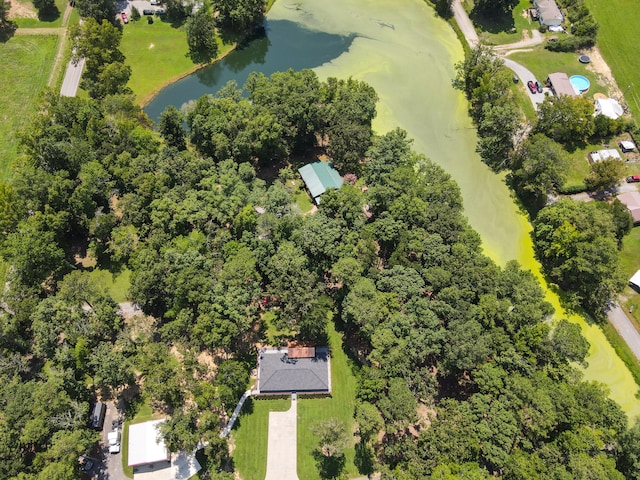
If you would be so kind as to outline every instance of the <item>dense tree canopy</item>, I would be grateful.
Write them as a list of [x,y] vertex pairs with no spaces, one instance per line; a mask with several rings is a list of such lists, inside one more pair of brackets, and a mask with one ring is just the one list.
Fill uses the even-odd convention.
[[[371,137],[376,97],[369,86],[356,80],[319,80],[312,71],[286,71],[268,77],[255,73],[241,92],[234,84],[199,100],[187,112],[187,130],[183,133],[180,111],[167,109],[156,132],[146,117],[126,96],[105,94],[100,100],[45,96],[38,114],[21,136],[24,155],[10,184],[0,187],[0,252],[8,270],[0,314],[0,475],[4,478],[66,478],[80,475],[76,459],[97,440],[86,426],[86,414],[98,394],[115,397],[134,384],[154,408],[171,416],[161,431],[172,451],[204,443],[212,472],[229,468],[228,447],[218,432],[249,383],[257,345],[264,345],[275,328],[281,341],[323,342],[331,319],[343,332],[358,378],[355,415],[358,439],[340,422],[319,423],[316,457],[321,475],[337,475],[343,470],[346,450],[356,441],[363,470],[379,469],[386,478],[489,478],[577,478],[616,479],[633,473],[637,432],[627,429],[625,416],[600,385],[585,382],[570,362],[584,363],[588,345],[574,324],[552,320],[553,310],[534,276],[512,261],[501,268],[483,254],[480,239],[465,220],[459,187],[441,167],[411,150],[411,141],[401,129]],[[594,205],[583,209],[566,200],[541,210],[535,225],[537,254],[559,284],[577,286],[578,301],[596,306],[618,289],[616,249],[627,227],[618,206]],[[347,176],[343,188],[325,193],[317,210],[301,216],[294,168],[319,154],[333,156]],[[96,273],[131,270],[129,297],[143,312],[124,321],[120,308],[84,265],[88,260]],[[521,161],[524,170],[544,152],[554,155],[555,146],[533,136]],[[490,97],[484,72],[472,89]],[[557,174],[542,166],[551,183]],[[110,29],[94,22],[89,30]],[[356,139],[340,138],[357,130]]]

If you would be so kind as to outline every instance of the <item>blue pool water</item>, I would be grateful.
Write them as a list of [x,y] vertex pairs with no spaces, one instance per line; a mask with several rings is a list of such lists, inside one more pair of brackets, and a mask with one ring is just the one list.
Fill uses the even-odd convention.
[[581,75],[574,75],[570,77],[570,81],[572,85],[576,92],[583,93],[589,89],[590,85],[590,81],[585,77]]

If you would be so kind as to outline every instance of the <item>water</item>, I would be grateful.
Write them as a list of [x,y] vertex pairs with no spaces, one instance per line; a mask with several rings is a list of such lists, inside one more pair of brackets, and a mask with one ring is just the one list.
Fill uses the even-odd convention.
[[[313,68],[322,80],[330,76],[342,78],[352,77],[367,82],[375,88],[380,98],[374,129],[381,134],[400,125],[414,138],[414,148],[436,162],[452,175],[460,186],[470,225],[482,235],[484,251],[500,265],[514,258],[541,278],[539,265],[534,258],[528,220],[518,210],[501,177],[494,174],[483,164],[475,152],[476,134],[467,114],[467,104],[462,94],[451,87],[455,62],[463,58],[462,48],[452,29],[420,0],[277,0],[268,16],[267,37],[228,57],[218,65],[202,71],[165,89],[146,109],[153,119],[170,103],[179,106],[206,93],[212,93],[232,78],[241,86],[250,70],[258,70],[267,74],[289,68]],[[612,396],[632,418],[640,415],[640,403],[633,395],[639,390],[629,372],[608,343],[600,330],[579,317],[573,316],[569,319],[578,323],[591,346],[585,378],[607,384]],[[558,318],[568,317],[560,308],[557,296],[547,289],[547,298],[556,308]]]

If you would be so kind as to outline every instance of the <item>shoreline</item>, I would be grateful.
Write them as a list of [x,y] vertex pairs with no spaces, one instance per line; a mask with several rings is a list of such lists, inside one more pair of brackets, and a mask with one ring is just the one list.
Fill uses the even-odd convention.
[[211,62],[206,64],[199,64],[194,66],[188,70],[167,80],[166,82],[152,91],[140,100],[139,105],[142,109],[149,103],[165,88],[194,73],[202,69],[215,64],[224,59],[228,55],[236,50],[238,43],[236,43],[221,55]]

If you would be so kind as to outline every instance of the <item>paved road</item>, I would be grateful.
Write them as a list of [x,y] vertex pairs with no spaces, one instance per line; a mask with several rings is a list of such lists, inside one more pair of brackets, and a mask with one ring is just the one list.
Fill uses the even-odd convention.
[[60,95],[68,97],[75,97],[78,89],[85,62],[85,58],[81,58],[75,65],[72,61],[69,61],[61,88]]
[[537,109],[538,104],[542,103],[546,95],[544,91],[550,91],[545,88],[542,93],[538,93],[532,94],[526,85],[528,81],[536,81],[535,75],[525,67],[518,63],[508,58],[503,58],[505,66],[513,71],[519,78],[535,109]]
[[636,329],[634,325],[630,322],[625,313],[620,306],[616,304],[607,311],[607,315],[610,322],[625,341],[636,357],[640,362],[640,334]]
[[110,454],[108,450],[108,440],[107,435],[112,429],[112,421],[121,417],[114,403],[111,402],[107,404],[107,411],[105,417],[104,427],[101,442],[102,451],[104,460],[103,467],[98,472],[98,480],[130,480],[124,473],[122,466],[122,452],[117,454]]
[[466,12],[461,4],[460,0],[453,0],[452,9],[456,22],[461,30],[471,48],[475,47],[479,43],[479,39],[474,27]]
[[267,467],[265,480],[298,480],[297,471],[297,402],[296,395],[293,393],[290,408],[287,412],[269,412],[269,418],[267,463]]

